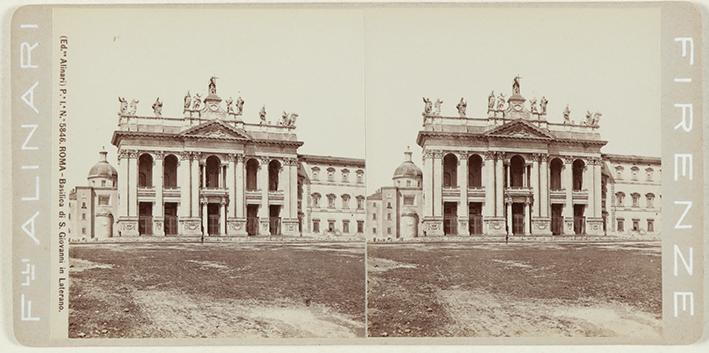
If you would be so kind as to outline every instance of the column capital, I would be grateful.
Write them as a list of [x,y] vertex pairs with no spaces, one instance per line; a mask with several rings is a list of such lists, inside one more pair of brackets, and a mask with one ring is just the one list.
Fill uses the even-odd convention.
[[184,151],[176,154],[179,156],[179,161],[189,160],[190,158],[190,152]]
[[271,161],[271,157],[267,156],[257,156],[254,158],[257,158],[262,165],[267,165]]
[[202,153],[200,152],[191,151],[189,152],[185,152],[189,154],[189,158],[192,160],[196,160],[201,162]]
[[163,160],[165,155],[164,151],[154,151],[150,153],[153,155],[154,160]]
[[231,154],[231,158],[232,158],[234,162],[239,163],[243,163],[244,161],[244,154],[240,153],[234,153],[236,154]]
[[432,159],[433,157],[433,152],[429,150],[425,151],[424,151],[422,155],[422,159],[424,160],[428,159]]
[[559,156],[563,161],[566,164],[572,164],[575,159],[575,157],[574,156],[562,155],[563,156]]

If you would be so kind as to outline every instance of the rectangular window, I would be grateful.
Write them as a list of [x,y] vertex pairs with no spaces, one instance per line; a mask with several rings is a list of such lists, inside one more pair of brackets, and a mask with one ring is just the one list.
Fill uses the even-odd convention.
[[372,232],[373,234],[377,234],[377,229],[376,228],[372,228]]
[[404,196],[403,199],[403,204],[408,206],[416,204],[415,203],[415,197],[413,196]]
[[632,230],[635,232],[636,232],[640,231],[639,224],[639,219],[633,219],[633,226]]
[[86,214],[84,213],[82,213],[82,220],[86,220]]
[[328,220],[328,231],[330,232],[334,232],[335,230],[335,222],[334,220],[330,220],[329,222]]
[[101,205],[109,205],[110,197],[107,195],[99,195],[98,198],[98,204]]
[[364,231],[364,221],[357,221],[357,232],[358,234],[362,234]]
[[319,233],[320,231],[320,221],[318,220],[313,220],[313,232],[315,233]]
[[358,210],[362,210],[364,207],[364,199],[362,198],[358,198],[357,201],[357,208]]
[[86,207],[86,202],[82,201],[82,206],[80,207],[85,209]]
[[390,235],[392,234],[391,229],[391,227],[388,227],[387,230],[387,234]]
[[86,229],[84,226],[82,229],[82,234],[86,235],[84,234],[86,234]]
[[647,231],[652,233],[653,231],[654,233],[654,220],[650,219],[648,219],[647,222]]
[[617,231],[620,232],[624,232],[624,219],[618,219],[617,222]]
[[391,220],[392,219],[391,214],[392,213],[387,213],[387,220]]
[[349,220],[343,220],[342,223],[342,229],[343,233],[349,233]]
[[375,220],[377,219],[377,214],[375,213],[372,214],[372,219]]

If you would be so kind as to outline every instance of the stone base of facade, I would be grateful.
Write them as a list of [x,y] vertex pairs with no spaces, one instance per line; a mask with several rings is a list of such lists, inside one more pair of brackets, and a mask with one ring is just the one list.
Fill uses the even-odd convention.
[[603,219],[601,218],[587,218],[586,222],[585,231],[586,235],[597,236],[599,236],[604,235],[603,226]]
[[120,217],[117,222],[117,226],[120,236],[139,236],[138,223],[138,217]]
[[227,236],[247,236],[246,226],[247,220],[244,218],[227,218]]
[[458,217],[458,227],[457,234],[460,236],[469,236],[469,219],[460,217],[459,219]]
[[443,227],[443,220],[441,216],[441,218],[435,217],[424,217],[423,222],[423,231],[426,236],[442,236],[444,232]]
[[551,218],[545,218],[539,217],[541,218],[532,218],[532,235],[537,236],[548,236],[552,235],[551,226]]
[[271,235],[270,230],[270,224],[267,216],[266,219],[259,219],[259,224],[258,235]]
[[575,235],[574,225],[574,221],[573,217],[565,217],[564,220],[563,235]]
[[505,218],[501,217],[486,217],[483,222],[484,222],[484,234],[490,236],[506,236],[506,223]]
[[164,218],[162,217],[154,217],[153,220],[153,226],[152,235],[155,236],[165,236],[164,227]]
[[179,234],[188,236],[193,235],[202,235],[201,224],[201,218],[197,217],[191,218],[179,218]]
[[281,231],[282,235],[287,236],[298,236],[299,234],[299,224],[298,219],[283,219],[281,227]]

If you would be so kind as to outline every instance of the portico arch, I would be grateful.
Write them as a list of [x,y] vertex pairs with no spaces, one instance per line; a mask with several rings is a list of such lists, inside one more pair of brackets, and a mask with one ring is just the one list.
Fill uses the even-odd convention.
[[524,158],[519,155],[514,155],[510,160],[510,187],[517,188],[522,188],[524,185],[524,176],[525,162]]
[[148,153],[144,153],[140,155],[138,162],[139,166],[138,167],[139,171],[138,186],[144,188],[148,188],[152,187],[152,174],[154,161],[152,156]]
[[581,191],[583,187],[583,174],[585,167],[585,162],[581,159],[575,159],[572,165],[572,183],[573,191]]
[[562,179],[563,161],[559,158],[553,158],[550,164],[550,190],[561,190],[562,186]]
[[177,187],[177,174],[178,160],[176,156],[172,154],[168,154],[163,161],[163,186],[168,189],[173,189]]
[[450,188],[455,188],[457,185],[457,170],[458,160],[454,153],[449,153],[444,156],[443,161],[443,187]]
[[468,186],[474,188],[482,188],[482,171],[483,161],[480,155],[474,154],[469,157],[468,164]]
[[257,178],[259,166],[259,161],[254,158],[250,158],[246,163],[246,190],[253,191],[257,190]]
[[207,158],[205,166],[206,180],[206,188],[220,188],[219,181],[221,173],[221,163],[220,159],[216,156],[212,155]]
[[279,187],[279,175],[281,168],[281,163],[277,160],[274,159],[269,162],[268,167],[268,176],[269,180],[268,189],[270,191],[277,191]]

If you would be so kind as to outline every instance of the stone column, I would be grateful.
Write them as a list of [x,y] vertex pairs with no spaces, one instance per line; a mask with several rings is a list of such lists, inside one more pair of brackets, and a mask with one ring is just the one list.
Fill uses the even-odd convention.
[[432,153],[429,151],[424,151],[423,158],[423,183],[424,205],[424,217],[433,217],[434,213],[433,208],[433,182],[434,178],[433,173],[433,164]]
[[154,153],[154,164],[152,176],[152,182],[155,192],[155,201],[153,205],[153,234],[157,236],[164,236],[164,230],[163,223],[164,225],[163,196],[163,165],[164,155],[161,151]]
[[588,157],[585,161],[584,169],[583,173],[582,190],[585,191],[588,196],[588,201],[587,205],[584,210],[584,217],[587,219],[594,217],[594,191],[593,176],[594,178],[593,166],[594,160]]
[[[133,210],[137,206],[137,201],[134,195],[137,195],[137,185],[130,183],[135,181],[131,178],[131,174],[138,174],[131,157],[136,153],[134,151],[120,150],[118,156],[118,161],[120,168],[120,174],[118,175],[119,211],[117,222],[118,229],[120,236],[138,236],[138,218],[132,215]],[[136,188],[136,192],[132,191]]]
[[533,182],[533,187],[535,188],[533,204],[534,204],[534,210],[532,216],[532,226],[531,233],[534,235],[551,235],[551,219],[549,218],[548,203],[549,199],[548,192],[549,187],[548,182],[548,177],[547,156],[544,154],[540,154],[535,157],[532,173],[534,181]]
[[540,216],[540,195],[539,174],[539,154],[532,155],[532,163],[530,171],[530,179],[531,185],[528,186],[531,188],[533,197],[530,211],[531,215],[536,217]]
[[129,181],[129,197],[128,210],[129,216],[134,217],[138,217],[138,201],[137,197],[138,183],[138,157],[139,153],[133,150],[129,155],[129,171],[128,175]]
[[285,167],[282,180],[284,193],[284,208],[282,212],[282,234],[292,236],[298,235],[298,231],[297,202],[298,198],[297,181],[297,160],[294,158],[287,158],[284,165]]
[[228,197],[228,200],[224,206],[226,209],[223,213],[224,217],[225,229],[224,234],[229,235],[234,235],[235,226],[234,222],[235,212],[235,208],[237,207],[236,194],[236,187],[235,164],[235,156],[231,155],[227,155],[227,163],[225,175],[225,179]]
[[235,198],[235,202],[234,206],[235,216],[240,219],[245,218],[245,209],[246,205],[245,192],[245,171],[244,156],[240,154],[236,154],[236,164],[235,171],[236,175]]
[[269,216],[270,218],[268,192],[268,169],[269,157],[261,157],[259,161],[260,162],[258,172],[258,188],[261,192],[261,204],[258,211],[259,223],[260,224],[259,231],[259,235],[270,235]]
[[496,173],[495,179],[496,189],[496,207],[495,216],[499,218],[503,218],[505,214],[504,191],[505,191],[504,184],[505,177],[504,158],[503,154],[498,153],[496,157],[495,165]]
[[469,236],[469,231],[468,224],[469,220],[468,187],[468,154],[465,152],[461,152],[459,156],[457,172],[457,178],[458,188],[460,192],[458,206],[457,205],[458,231],[458,235],[465,236]]
[[220,231],[221,235],[227,235],[227,224],[228,226],[227,217],[227,205],[226,200],[222,200],[220,204],[220,209],[221,213],[220,218]]
[[443,206],[442,201],[442,191],[443,167],[442,152],[435,152],[433,155],[433,170],[434,180],[433,187],[434,191],[433,200],[433,205],[434,217],[442,219],[443,215],[442,210]]
[[507,232],[508,236],[513,234],[512,221],[512,201],[508,199],[506,201],[506,213],[505,217],[506,217]]
[[594,181],[593,185],[595,209],[594,210],[594,217],[602,217],[602,177],[601,173],[602,169],[602,161],[600,158],[595,160],[593,171],[594,175]]
[[201,183],[201,187],[204,188],[208,187],[207,186],[206,179],[206,160],[200,162]]
[[562,211],[562,213],[564,220],[564,235],[574,235],[573,218],[573,201],[572,197],[573,183],[573,176],[572,169],[573,157],[567,156],[563,157],[564,163],[562,173],[562,186],[566,193],[565,205]]
[[484,180],[485,202],[483,206],[483,216],[486,220],[486,218],[494,217],[495,213],[495,196],[494,157],[494,153],[485,153],[484,158],[483,171],[485,176]]
[[530,215],[531,205],[529,201],[530,200],[526,200],[524,204],[524,228],[523,226],[524,231],[524,235],[527,236],[531,234],[531,222]]
[[200,184],[200,172],[201,168],[200,161],[201,157],[199,153],[193,153],[191,156],[191,178],[190,182],[191,202],[191,217],[196,218],[201,218],[200,207],[200,193],[201,189]]
[[182,219],[190,217],[190,186],[189,153],[181,153],[177,173],[177,185],[180,191],[180,201],[178,215],[180,219],[180,223],[182,223]]
[[208,205],[206,200],[200,200],[202,207],[201,217],[202,221],[202,234],[206,236],[207,235],[209,234],[208,229]]
[[589,160],[590,166],[590,179],[588,183],[589,203],[587,215],[589,215],[586,220],[586,234],[596,236],[603,235],[602,201],[601,194],[602,183],[601,180],[601,164],[602,162],[600,158],[592,158]]
[[298,163],[296,158],[290,159],[290,185],[291,195],[290,216],[294,221],[296,226],[295,231],[297,234],[298,214]]
[[548,156],[543,154],[541,157],[541,162],[539,167],[540,175],[539,205],[540,207],[540,216],[545,218],[549,218],[549,182],[548,175],[549,177]]

